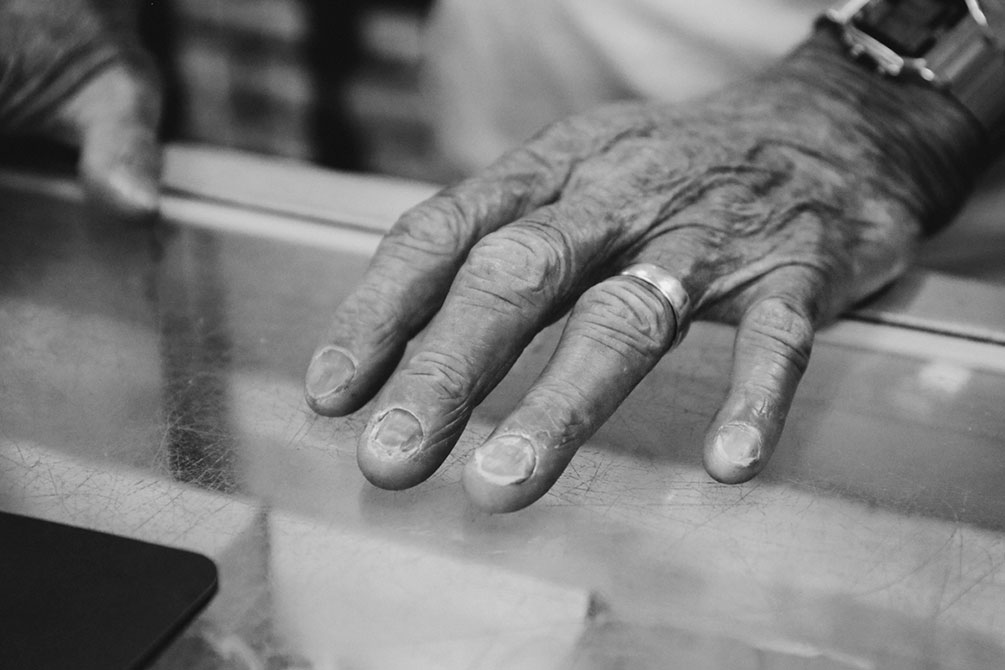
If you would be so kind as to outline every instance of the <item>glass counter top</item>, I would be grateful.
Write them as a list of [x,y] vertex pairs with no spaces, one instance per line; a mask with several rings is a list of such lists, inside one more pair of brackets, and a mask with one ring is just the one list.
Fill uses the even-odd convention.
[[[696,323],[688,340],[645,380],[540,502],[517,514],[488,516],[466,504],[459,477],[465,458],[533,379],[557,340],[556,326],[541,334],[472,421],[456,451],[434,477],[412,490],[388,493],[368,485],[355,466],[355,441],[368,410],[340,420],[317,417],[303,403],[302,373],[334,307],[360,276],[379,238],[379,231],[317,211],[286,213],[193,195],[169,194],[157,226],[129,226],[92,212],[68,182],[0,175],[0,508],[200,551],[215,559],[222,575],[219,596],[157,663],[159,669],[192,668],[838,668],[1003,668],[1005,657],[1005,348],[994,342],[885,323],[845,320],[821,333],[780,445],[764,474],[746,485],[720,485],[701,470],[701,436],[726,388],[733,332],[729,327]],[[373,179],[366,197],[399,187]]]

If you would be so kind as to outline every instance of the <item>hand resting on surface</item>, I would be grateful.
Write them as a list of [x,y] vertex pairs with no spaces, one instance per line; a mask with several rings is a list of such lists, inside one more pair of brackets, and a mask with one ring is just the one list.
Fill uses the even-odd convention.
[[[815,329],[903,272],[922,236],[947,222],[970,188],[985,151],[980,129],[957,103],[928,87],[885,79],[847,58],[836,38],[824,29],[758,78],[682,106],[642,103],[620,104],[561,121],[497,161],[493,166],[405,213],[384,240],[358,288],[343,302],[307,373],[306,394],[310,406],[327,417],[348,414],[380,392],[356,452],[364,475],[377,486],[396,489],[418,484],[433,473],[456,443],[473,409],[499,381],[539,330],[568,312],[559,346],[537,382],[466,463],[463,486],[474,503],[488,511],[511,511],[528,505],[546,492],[582,445],[669,349],[680,325],[656,289],[617,273],[636,262],[654,264],[680,280],[692,300],[694,317],[737,324],[730,390],[706,432],[704,466],[719,482],[743,482],[758,473],[770,458],[811,352]],[[410,338],[429,325],[411,360],[389,379]]]

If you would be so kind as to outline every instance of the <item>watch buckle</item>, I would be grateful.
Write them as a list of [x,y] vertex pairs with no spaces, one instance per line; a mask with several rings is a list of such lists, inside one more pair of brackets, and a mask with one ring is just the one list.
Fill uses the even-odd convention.
[[[856,27],[853,22],[854,18],[869,5],[878,0],[852,0],[826,11],[824,17],[841,28],[842,38],[853,56],[867,58],[874,63],[878,71],[886,75],[896,77],[906,73],[931,83],[938,83],[938,77],[926,58],[910,58],[902,56],[875,38]],[[991,42],[995,41],[984,12],[978,0],[964,0],[971,18],[984,38]]]

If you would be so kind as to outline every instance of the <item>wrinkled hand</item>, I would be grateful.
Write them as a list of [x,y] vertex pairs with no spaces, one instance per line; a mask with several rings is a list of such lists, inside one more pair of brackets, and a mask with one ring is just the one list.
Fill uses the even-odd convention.
[[[500,380],[537,332],[572,308],[557,350],[534,386],[469,459],[463,486],[476,504],[491,511],[517,510],[545,494],[583,443],[669,349],[679,325],[655,289],[616,274],[630,263],[654,263],[680,279],[692,299],[696,317],[738,323],[730,390],[707,432],[703,463],[713,477],[724,482],[744,482],[765,467],[779,436],[800,378],[806,368],[816,327],[894,278],[907,265],[921,232],[946,220],[965,194],[973,175],[979,137],[976,126],[949,100],[920,87],[887,83],[846,60],[830,35],[818,35],[778,67],[754,81],[685,107],[622,104],[558,123],[484,172],[405,213],[383,241],[359,288],[339,307],[326,345],[317,351],[307,374],[307,402],[322,415],[353,412],[384,386],[358,445],[358,463],[371,483],[399,489],[423,481],[442,463],[475,407]],[[385,384],[406,344],[428,322],[428,330],[414,356]]]
[[94,199],[128,216],[143,216],[156,210],[160,159],[156,136],[161,104],[159,86],[151,64],[137,42],[133,13],[136,4],[130,0],[0,0],[0,135],[37,135],[59,140],[81,148],[79,170],[86,189]]

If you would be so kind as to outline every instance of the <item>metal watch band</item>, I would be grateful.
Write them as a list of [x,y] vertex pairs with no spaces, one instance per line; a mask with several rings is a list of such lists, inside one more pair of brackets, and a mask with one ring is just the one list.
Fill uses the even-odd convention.
[[908,77],[927,82],[949,94],[968,110],[992,138],[999,139],[1005,132],[1005,17],[998,0],[852,0],[840,2],[822,17],[838,27],[853,56],[867,58],[882,73],[895,77]]

